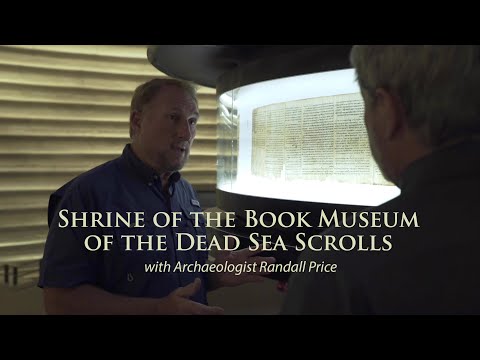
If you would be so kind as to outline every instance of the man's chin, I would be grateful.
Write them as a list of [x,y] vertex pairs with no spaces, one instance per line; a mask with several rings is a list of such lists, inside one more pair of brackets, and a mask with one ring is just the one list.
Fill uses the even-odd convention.
[[177,171],[179,171],[183,169],[186,164],[187,160],[188,159],[183,159],[185,160],[178,161],[172,164],[172,166],[170,168],[172,172]]

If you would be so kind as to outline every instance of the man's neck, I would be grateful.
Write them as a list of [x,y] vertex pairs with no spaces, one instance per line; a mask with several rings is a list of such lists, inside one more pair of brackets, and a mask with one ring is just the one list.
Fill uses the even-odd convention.
[[172,174],[172,172],[166,172],[162,174],[160,174],[161,183],[162,185],[162,189],[164,192],[168,192],[169,188],[169,181],[170,177]]
[[388,162],[390,165],[388,171],[389,178],[394,184],[398,186],[404,173],[409,167],[413,163],[429,155],[433,149],[422,142],[414,132],[409,132],[402,140],[396,143],[396,145],[389,150],[389,155]]
[[163,191],[168,191],[169,187],[169,179],[173,172],[167,172],[157,168],[152,160],[151,161],[147,155],[137,143],[131,142],[131,148],[132,152],[145,164],[154,170],[161,180],[162,188]]

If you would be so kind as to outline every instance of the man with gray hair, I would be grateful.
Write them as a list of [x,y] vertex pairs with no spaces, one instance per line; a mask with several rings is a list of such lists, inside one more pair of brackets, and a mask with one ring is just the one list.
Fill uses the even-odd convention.
[[365,123],[373,156],[386,178],[396,184],[401,190],[400,196],[367,212],[416,214],[418,227],[373,228],[331,229],[324,233],[338,238],[346,234],[370,240],[390,236],[392,247],[389,251],[304,251],[299,260],[337,263],[337,273],[306,272],[293,275],[289,284],[289,290],[282,310],[282,314],[480,314],[480,272],[478,230],[478,220],[480,216],[480,127],[480,50],[479,46],[445,45],[359,45],[352,48],[351,57],[365,106]]

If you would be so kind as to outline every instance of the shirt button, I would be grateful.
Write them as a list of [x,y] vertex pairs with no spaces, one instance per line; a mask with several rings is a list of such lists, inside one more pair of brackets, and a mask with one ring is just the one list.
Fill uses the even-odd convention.
[[150,186],[154,185],[150,182],[148,184],[148,186],[152,187]]
[[155,180],[158,180],[158,176],[156,174],[154,177]]

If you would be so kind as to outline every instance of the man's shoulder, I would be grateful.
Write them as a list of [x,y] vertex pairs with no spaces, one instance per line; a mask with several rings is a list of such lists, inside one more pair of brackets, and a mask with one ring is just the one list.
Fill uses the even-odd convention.
[[117,159],[113,159],[97,166],[75,177],[50,194],[48,208],[48,222],[51,223],[55,210],[65,197],[70,197],[73,193],[77,193],[81,198],[87,198],[97,193],[104,193],[113,188],[112,185],[114,179],[118,178],[118,172]]
[[71,180],[55,191],[53,195],[63,195],[70,189],[74,188],[81,192],[86,191],[88,192],[98,188],[105,190],[111,187],[111,181],[113,178],[117,178],[119,170],[117,162],[117,159],[113,159],[97,166],[79,175]]
[[[403,196],[400,195],[382,204],[375,206],[367,206],[356,209],[351,209],[347,211],[339,208],[338,209],[334,209],[329,216],[326,212],[323,216],[323,220],[327,219],[331,225],[338,223],[340,224],[337,226],[332,226],[328,228],[324,228],[325,233],[344,233],[347,229],[349,233],[357,231],[363,231],[371,227],[365,225],[365,222],[373,217],[382,217],[391,212],[392,214],[407,211],[411,208],[410,201]],[[355,226],[357,225],[363,225],[361,226]]]

